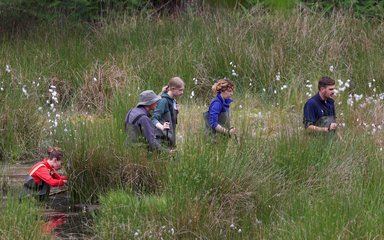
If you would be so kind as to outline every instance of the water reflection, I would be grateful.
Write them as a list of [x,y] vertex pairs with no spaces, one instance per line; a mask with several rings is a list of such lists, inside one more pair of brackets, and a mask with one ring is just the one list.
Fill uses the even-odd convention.
[[59,239],[86,239],[92,237],[92,231],[91,227],[92,221],[92,215],[94,211],[97,207],[96,205],[89,206],[84,204],[70,204],[70,197],[68,191],[63,193],[51,196],[48,202],[46,212],[45,210],[46,222],[44,225],[42,230],[45,235],[56,237]]

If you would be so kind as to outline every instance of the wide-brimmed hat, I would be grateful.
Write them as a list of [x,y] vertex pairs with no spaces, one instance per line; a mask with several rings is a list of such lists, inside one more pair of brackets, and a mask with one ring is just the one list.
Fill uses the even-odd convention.
[[143,105],[144,106],[148,106],[160,100],[161,98],[161,97],[155,94],[153,90],[147,90],[140,93],[139,98],[139,104],[138,102],[137,106]]

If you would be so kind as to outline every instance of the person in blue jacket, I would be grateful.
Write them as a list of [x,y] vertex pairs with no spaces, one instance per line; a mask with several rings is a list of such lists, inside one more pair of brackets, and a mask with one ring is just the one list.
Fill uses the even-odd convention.
[[204,115],[205,121],[205,132],[210,135],[212,135],[215,141],[216,133],[223,135],[229,136],[234,136],[236,133],[236,129],[231,127],[230,122],[230,113],[229,108],[232,101],[231,98],[235,90],[235,86],[233,82],[225,79],[221,79],[216,82],[212,87],[213,92],[216,96],[212,100],[208,110]]

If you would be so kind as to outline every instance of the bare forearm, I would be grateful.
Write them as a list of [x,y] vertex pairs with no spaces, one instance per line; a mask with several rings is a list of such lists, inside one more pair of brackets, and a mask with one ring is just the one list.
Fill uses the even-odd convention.
[[313,125],[309,125],[306,130],[309,132],[315,132],[319,133],[323,132],[324,133],[329,132],[329,129],[326,127],[320,127]]

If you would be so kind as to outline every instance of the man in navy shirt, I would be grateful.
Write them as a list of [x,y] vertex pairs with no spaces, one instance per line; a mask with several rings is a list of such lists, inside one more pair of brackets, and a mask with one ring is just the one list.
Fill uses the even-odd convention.
[[335,87],[335,81],[329,77],[322,77],[318,83],[318,93],[312,97],[305,103],[304,108],[304,117],[303,122],[307,131],[312,132],[328,132],[335,131],[337,127],[335,109],[333,97],[334,97]]

